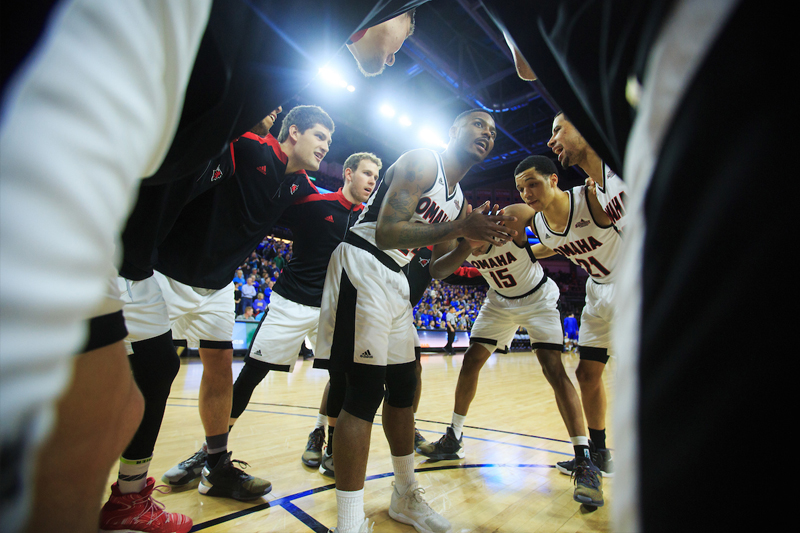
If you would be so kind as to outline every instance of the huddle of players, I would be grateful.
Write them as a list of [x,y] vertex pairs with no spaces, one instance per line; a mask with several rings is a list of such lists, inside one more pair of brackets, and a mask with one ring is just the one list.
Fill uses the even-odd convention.
[[[558,470],[576,477],[575,500],[593,506],[603,505],[601,477],[613,473],[613,464],[605,443],[605,405],[601,377],[606,362],[613,305],[613,274],[619,237],[612,213],[625,214],[612,173],[566,192],[557,188],[557,168],[546,156],[531,156],[519,164],[514,175],[524,204],[509,205],[496,219],[512,231],[489,242],[462,237],[433,255],[428,267],[431,276],[446,277],[467,260],[492,288],[476,320],[457,386],[453,422],[437,443],[413,442],[417,452],[437,460],[464,458],[462,430],[467,411],[477,388],[478,372],[496,347],[508,345],[519,325],[526,327],[545,374],[553,389],[575,450],[575,459],[557,464]],[[218,433],[221,408],[212,416],[200,406],[207,440],[198,452],[166,473],[162,479],[176,489],[192,486],[199,479],[199,492],[246,501],[259,498],[271,490],[271,482],[252,477],[235,467],[227,448],[227,434],[244,410],[253,391],[270,370],[292,371],[300,345],[306,337],[315,345],[324,290],[332,293],[322,316],[326,337],[317,349],[317,366],[333,363],[317,425],[309,440],[309,450],[321,447],[326,414],[330,416],[329,446],[324,457],[303,455],[308,466],[327,461],[324,472],[333,475],[333,427],[345,403],[347,375],[359,362],[352,357],[376,357],[372,354],[389,348],[352,348],[362,338],[370,338],[353,317],[346,321],[351,332],[344,358],[337,358],[336,331],[341,331],[342,296],[323,283],[327,270],[331,287],[356,285],[335,261],[327,262],[342,241],[376,258],[396,274],[401,269],[390,253],[408,263],[416,250],[381,250],[367,239],[374,234],[388,187],[385,179],[371,196],[382,164],[373,154],[354,154],[345,162],[343,190],[319,195],[302,171],[317,169],[330,141],[334,124],[320,108],[300,106],[287,115],[277,141],[267,132],[279,111],[273,113],[253,132],[232,143],[231,156],[207,167],[208,181],[226,180],[213,188],[213,198],[196,191],[190,200],[210,212],[208,228],[215,224],[215,206],[237,204],[241,218],[262,219],[253,236],[272,225],[280,214],[295,234],[295,254],[275,287],[275,294],[232,391],[220,393],[234,399],[224,414],[226,428]],[[221,323],[232,327],[229,283],[217,289],[209,286],[207,272],[184,273],[170,257],[185,257],[188,248],[172,256],[159,250],[159,262],[148,282],[156,284],[145,294],[168,312],[171,330],[131,342],[131,354],[148,353],[149,345],[160,343],[162,361],[173,335],[199,346],[208,377],[209,364],[230,370],[230,330],[213,330]],[[536,258],[560,253],[588,271],[587,304],[582,317],[581,360],[578,371],[585,411],[600,414],[589,422],[590,441],[586,435],[580,401],[561,361],[563,336],[557,304],[558,287],[546,277]],[[396,354],[380,367],[386,375],[374,374],[374,365],[365,364],[364,381],[381,390],[372,406],[348,405],[360,422],[370,421],[385,393],[384,409],[409,409],[416,389],[415,361],[406,356],[416,334],[409,314],[402,328],[386,337]],[[148,415],[120,463],[120,476],[100,519],[113,521],[115,510],[124,504],[123,485],[133,494],[152,490],[153,480],[146,475],[169,386],[159,396],[156,422]],[[392,453],[397,481],[389,513],[398,520],[416,525],[420,531],[449,531],[449,523],[425,505],[422,511],[397,503],[403,499],[417,503],[420,490],[413,479],[413,454],[395,454],[402,446],[397,438]],[[437,161],[435,181],[419,198],[413,214],[432,225],[471,213],[458,186],[451,188],[439,155],[431,152]],[[592,149],[574,143],[581,138],[563,115],[557,115],[550,144],[565,166],[580,163]],[[355,473],[362,486],[339,495],[342,475],[337,476],[337,500],[340,505],[339,532],[369,524],[363,514],[363,474]],[[169,243],[185,227],[198,236],[197,220],[186,207],[160,242]],[[238,259],[258,242],[252,237],[215,233],[230,240],[227,257]],[[478,116],[477,127],[493,131],[493,121],[487,113],[473,110],[456,119],[454,129]],[[132,298],[124,310],[129,324],[146,315]],[[349,493],[361,491],[360,511],[347,515]],[[280,145],[293,125],[298,142],[284,153]],[[130,453],[150,425],[147,453]],[[286,173],[271,189],[258,182],[257,174],[279,176]],[[129,278],[121,278],[122,288],[131,298],[140,282]],[[531,226],[543,244],[532,248],[528,243],[524,226]],[[601,365],[593,379],[582,379],[583,366]],[[362,304],[364,290],[350,289],[349,302]],[[170,521],[191,526],[190,518],[169,513]],[[401,282],[399,288],[401,316],[408,312]],[[476,159],[482,160],[491,148],[485,138]],[[202,251],[183,265],[204,265]],[[601,405],[586,405],[598,401],[589,388],[601,388]],[[253,151],[237,150],[241,142],[252,143]],[[276,211],[275,199],[285,203]],[[613,201],[599,203],[610,194]],[[367,210],[360,204],[370,198]],[[229,371],[221,375],[232,382]]]

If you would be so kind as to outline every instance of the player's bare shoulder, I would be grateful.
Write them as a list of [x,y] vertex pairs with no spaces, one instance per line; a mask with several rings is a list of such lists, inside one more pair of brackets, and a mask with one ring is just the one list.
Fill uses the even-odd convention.
[[505,222],[504,225],[509,228],[516,230],[518,239],[527,239],[525,228],[533,223],[533,218],[535,214],[535,210],[523,203],[517,203],[504,207],[502,210],[503,214],[507,216],[511,216],[516,218],[517,220]]
[[417,149],[405,153],[387,170],[385,178],[387,185],[391,185],[394,181],[398,181],[397,186],[408,186],[425,190],[431,186],[435,180],[438,172],[438,163],[434,153],[429,150],[421,149]]

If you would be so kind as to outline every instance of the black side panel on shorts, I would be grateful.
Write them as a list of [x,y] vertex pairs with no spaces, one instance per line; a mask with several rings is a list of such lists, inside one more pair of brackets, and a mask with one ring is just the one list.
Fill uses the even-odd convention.
[[355,322],[357,295],[356,289],[343,269],[341,275],[340,287],[334,332],[332,342],[330,360],[330,368],[340,371],[347,371],[353,363],[353,356],[355,341]]

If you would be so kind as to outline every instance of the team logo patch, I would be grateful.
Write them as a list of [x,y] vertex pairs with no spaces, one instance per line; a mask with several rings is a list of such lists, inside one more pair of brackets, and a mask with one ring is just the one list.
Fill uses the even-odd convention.
[[212,182],[217,180],[221,178],[223,174],[221,170],[221,168],[218,164],[218,166],[212,173],[211,180]]
[[424,258],[420,258],[420,264],[424,267],[426,267],[430,261],[430,259]]
[[258,171],[265,175],[266,173],[266,166],[260,166],[256,168]]
[[329,215],[325,217],[325,220],[332,223],[334,222],[332,215]]
[[575,228],[581,228],[589,225],[591,223],[587,220],[581,219],[580,221],[575,224]]
[[292,184],[290,188],[290,193],[293,194],[297,191],[299,187],[297,184]]

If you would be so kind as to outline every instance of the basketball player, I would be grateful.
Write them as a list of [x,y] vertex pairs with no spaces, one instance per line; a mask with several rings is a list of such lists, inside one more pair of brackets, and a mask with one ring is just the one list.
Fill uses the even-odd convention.
[[[293,188],[298,196],[314,191],[303,170],[296,174],[291,171],[318,165],[318,158],[310,155],[325,156],[333,123],[321,109],[307,106],[293,109],[284,120],[282,131],[283,145],[271,136],[261,137],[251,132],[232,143],[229,155],[214,161],[200,179],[193,180],[203,191],[176,212],[164,211],[160,220],[155,215],[163,204],[174,205],[185,197],[184,180],[154,188],[165,188],[165,194],[141,196],[123,236],[127,254],[121,272],[128,277],[118,280],[126,302],[126,319],[132,328],[128,340],[134,377],[145,395],[145,416],[136,435],[120,461],[120,476],[101,515],[101,525],[108,530],[121,523],[130,528],[156,520],[150,513],[158,511],[141,492],[151,490],[152,480],[147,478],[148,467],[160,427],[169,390],[179,365],[172,343],[171,325],[177,337],[187,336],[200,345],[201,357],[206,365],[200,393],[201,416],[216,454],[208,457],[209,478],[200,490],[205,494],[231,497],[244,500],[258,498],[272,487],[268,482],[245,475],[232,466],[227,449],[227,416],[224,431],[220,431],[213,413],[225,401],[224,362],[232,349],[233,308],[225,292],[201,284],[226,283],[213,268],[218,263],[223,269],[231,260],[241,262],[257,244],[294,195],[289,193]],[[198,273],[182,268],[181,279],[195,280],[195,285],[182,284],[159,273],[153,274],[152,253],[144,252],[160,240],[167,244],[175,231],[180,232],[180,242],[188,244],[201,233],[209,249],[227,254],[216,255],[213,262],[201,256],[207,249],[196,247],[183,251],[184,257],[201,261],[206,268]],[[200,211],[207,217],[207,224],[188,222],[181,218]],[[277,109],[259,126],[259,131],[273,124]],[[287,191],[279,201],[273,200],[283,188]],[[160,236],[164,226],[170,227],[167,236]],[[172,256],[159,254],[161,262]],[[241,221],[244,217],[251,223],[247,226]],[[182,265],[171,263],[179,272]],[[141,273],[151,275],[139,279]]]
[[[409,300],[413,309],[419,303],[428,287],[432,278],[430,271],[430,265],[432,254],[432,246],[416,249],[413,259],[402,268],[409,285]],[[422,387],[421,343],[416,328],[414,328],[414,344],[416,388],[412,405],[412,410],[415,417],[414,442],[414,450],[419,452],[420,448],[428,444],[426,440],[416,427],[416,415],[421,397]],[[344,398],[345,386],[342,382],[336,382],[328,386],[323,397],[323,405],[327,405],[328,418],[333,425],[341,410]],[[449,284],[474,286],[487,285],[476,269],[472,267],[463,266],[441,281]],[[319,465],[319,472],[329,477],[335,477],[333,450],[333,440],[334,428],[332,424],[329,428],[329,438]],[[330,390],[333,390],[333,396],[328,404]]]
[[[267,314],[259,326],[241,370],[233,386],[233,397],[229,423],[229,430],[245,410],[254,390],[270,370],[288,372],[293,370],[300,346],[307,337],[314,349],[319,319],[319,308],[328,261],[333,250],[342,240],[348,228],[354,223],[375,185],[382,163],[375,155],[362,152],[350,155],[344,163],[344,186],[335,193],[309,195],[298,200],[284,212],[281,221],[291,229],[293,236],[293,255],[274,286]],[[175,489],[183,488],[200,477],[208,453],[205,445],[196,454],[167,472],[162,479]],[[320,413],[323,424],[319,426],[324,440],[326,413]],[[307,451],[308,457],[304,454],[303,463],[314,462],[313,453]],[[319,467],[321,444],[315,462],[309,466]],[[315,441],[320,432],[315,429],[308,439]]]
[[[370,75],[394,62],[394,54],[413,29],[413,10],[425,0],[370,3],[320,2],[276,4],[262,1],[212,2],[208,0],[172,5],[131,0],[110,3],[94,0],[62,0],[37,9],[28,6],[3,9],[2,19],[15,32],[3,32],[1,164],[2,168],[2,246],[0,298],[2,302],[2,421],[0,436],[4,457],[11,448],[19,451],[21,459],[2,471],[13,492],[0,508],[0,523],[6,531],[18,531],[29,516],[36,520],[33,530],[93,530],[107,470],[129,441],[144,405],[133,383],[123,343],[125,332],[118,327],[112,343],[86,344],[89,318],[101,316],[105,285],[116,262],[114,244],[133,205],[140,178],[156,174],[163,180],[201,173],[203,165],[306,84],[315,73],[277,84],[273,73],[305,63],[307,59],[294,43],[277,37],[260,12],[264,11],[289,35],[301,27],[308,47],[332,57],[351,35],[350,50]],[[86,447],[82,439],[51,438],[40,457],[73,457],[59,462],[60,476],[42,474],[36,502],[32,504],[33,456],[49,432],[56,400],[73,380],[56,420],[60,434],[81,435],[94,446]],[[64,289],[44,310],[26,294],[18,280],[21,272],[34,277],[47,276]],[[62,258],[56,272],[30,256],[45,248]],[[46,214],[30,224],[15,224],[33,212]],[[330,47],[311,46],[310,38],[329,39]],[[54,135],[42,136],[38,125],[46,121]],[[74,355],[91,346],[92,352],[76,359]]]
[[[574,463],[592,465],[579,398],[562,362],[563,334],[558,307],[559,291],[556,283],[547,277],[528,243],[525,227],[532,222],[535,211],[524,204],[514,204],[503,209],[503,214],[515,217],[516,221],[505,224],[517,232],[517,236],[502,246],[488,243],[471,243],[473,247],[463,246],[459,249],[434,261],[431,269],[436,276],[468,260],[479,271],[491,287],[471,331],[470,346],[465,354],[456,389],[456,400],[451,424],[443,437],[436,442],[420,448],[421,454],[436,460],[448,460],[464,458],[463,427],[469,407],[476,394],[480,370],[496,348],[509,345],[520,326],[527,328],[531,341],[531,346],[542,366],[543,373],[554,390],[557,404],[574,447],[575,455]],[[580,468],[576,474],[575,501],[596,506],[604,505],[600,478],[594,475],[591,468]]]
[[[626,191],[624,182],[605,164],[563,113],[558,113],[553,119],[552,136],[547,144],[557,156],[562,167],[578,166],[587,174],[586,185],[588,194],[596,198],[607,217],[620,234],[627,221],[625,206]],[[581,351],[580,360],[576,373],[579,385],[591,443],[597,450],[596,462],[606,477],[613,475],[613,461],[606,445],[606,418],[607,402],[603,378],[608,356],[590,346],[587,353]],[[562,462],[556,466],[562,473],[571,474],[570,464]],[[611,314],[607,317],[610,322],[613,316],[613,305],[607,311]],[[581,347],[584,340],[582,337],[577,345]],[[610,341],[605,341],[608,348]]]
[[418,531],[449,532],[450,524],[425,503],[414,477],[414,419],[412,410],[415,388],[414,329],[409,297],[409,284],[401,269],[412,259],[414,248],[450,241],[462,236],[476,240],[509,239],[512,232],[496,223],[512,217],[484,215],[485,206],[470,213],[458,183],[473,165],[483,160],[493,147],[496,131],[492,117],[484,111],[472,110],[459,115],[450,130],[450,143],[442,154],[427,150],[414,150],[403,155],[389,168],[360,218],[334,252],[327,272],[320,316],[320,334],[315,366],[327,365],[332,375],[346,375],[346,394],[334,437],[339,533],[366,531],[369,526],[364,512],[363,493],[372,422],[385,393],[383,428],[391,449],[395,480],[389,513],[396,520],[414,525]]
[[[522,199],[536,211],[532,227],[542,246],[562,255],[583,268],[589,275],[586,284],[586,302],[581,316],[579,349],[582,364],[585,359],[605,366],[611,351],[611,330],[614,308],[614,281],[621,238],[595,196],[589,192],[587,186],[579,186],[567,191],[558,188],[558,175],[556,167],[550,159],[544,156],[530,156],[521,162],[515,171],[515,180]],[[600,478],[604,467],[612,474],[610,465],[606,466],[610,457],[607,450],[599,451],[593,458],[599,465],[589,464],[589,468]],[[561,470],[578,475],[587,467],[575,459],[556,465]],[[591,404],[584,399],[585,410],[593,409],[593,413],[605,410],[605,395],[601,396],[602,406]]]

